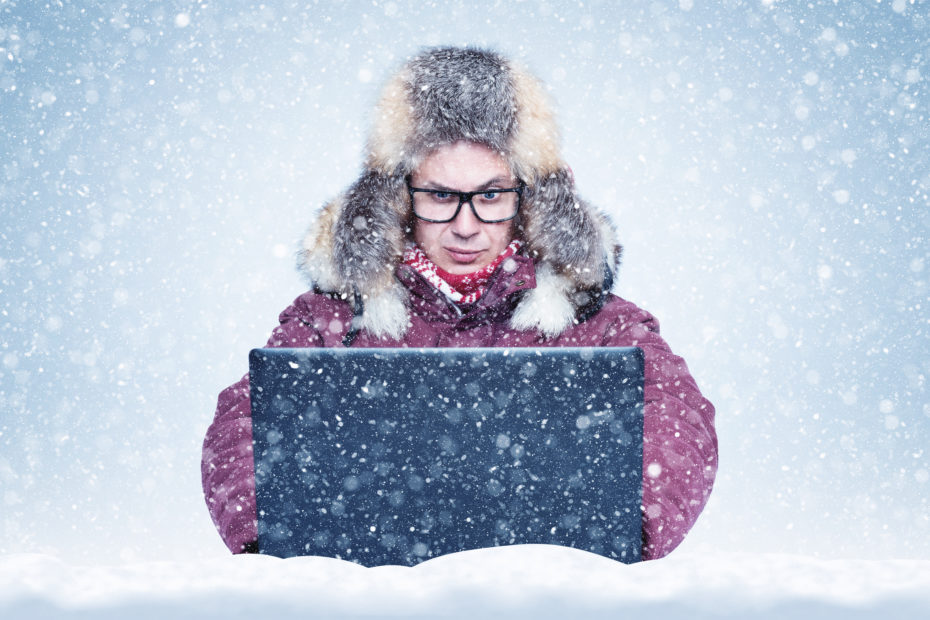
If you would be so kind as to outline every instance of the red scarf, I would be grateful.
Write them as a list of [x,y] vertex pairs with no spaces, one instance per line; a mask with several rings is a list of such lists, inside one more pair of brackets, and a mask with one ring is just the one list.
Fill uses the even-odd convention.
[[516,254],[522,245],[520,240],[514,239],[504,251],[489,264],[475,272],[464,274],[452,274],[436,266],[419,247],[414,244],[407,244],[402,261],[419,273],[430,283],[454,302],[460,305],[472,304],[479,300],[486,289],[487,282],[496,269],[508,258]]

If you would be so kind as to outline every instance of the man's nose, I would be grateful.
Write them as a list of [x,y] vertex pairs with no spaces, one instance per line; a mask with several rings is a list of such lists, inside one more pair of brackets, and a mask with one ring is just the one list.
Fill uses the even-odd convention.
[[461,237],[472,237],[480,231],[481,222],[475,215],[472,207],[470,201],[465,201],[452,223],[452,231],[457,235]]

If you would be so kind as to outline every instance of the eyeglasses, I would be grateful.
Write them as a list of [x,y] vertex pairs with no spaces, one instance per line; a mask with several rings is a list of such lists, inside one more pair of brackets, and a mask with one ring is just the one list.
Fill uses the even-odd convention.
[[483,223],[499,223],[515,218],[519,209],[525,185],[522,181],[517,187],[499,189],[493,188],[470,192],[463,192],[441,189],[427,189],[412,187],[407,183],[414,214],[421,220],[436,223],[445,223],[454,220],[458,215],[463,205],[467,202],[476,218]]

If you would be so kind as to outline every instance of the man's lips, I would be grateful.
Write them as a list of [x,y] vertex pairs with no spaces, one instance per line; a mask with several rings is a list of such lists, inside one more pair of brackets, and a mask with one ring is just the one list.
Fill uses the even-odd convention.
[[445,248],[445,250],[450,257],[457,262],[467,264],[475,261],[484,250],[470,250],[458,248]]

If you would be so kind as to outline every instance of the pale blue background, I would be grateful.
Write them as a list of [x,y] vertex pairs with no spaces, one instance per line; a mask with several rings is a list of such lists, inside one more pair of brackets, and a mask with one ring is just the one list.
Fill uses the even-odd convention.
[[716,404],[721,457],[718,482],[708,508],[682,548],[788,552],[833,557],[930,557],[930,455],[928,250],[930,6],[927,2],[701,2],[467,2],[254,3],[250,2],[65,2],[63,7],[13,0],[0,4],[0,554],[43,551],[76,561],[115,562],[143,559],[201,557],[226,553],[202,503],[199,468],[200,445],[219,391],[245,373],[249,348],[264,343],[280,310],[305,289],[293,267],[293,252],[315,209],[351,182],[359,170],[371,106],[387,73],[423,44],[486,44],[525,61],[549,86],[564,129],[564,150],[583,195],[613,215],[626,249],[616,292],[657,314],[671,347],[684,356],[703,391]]

